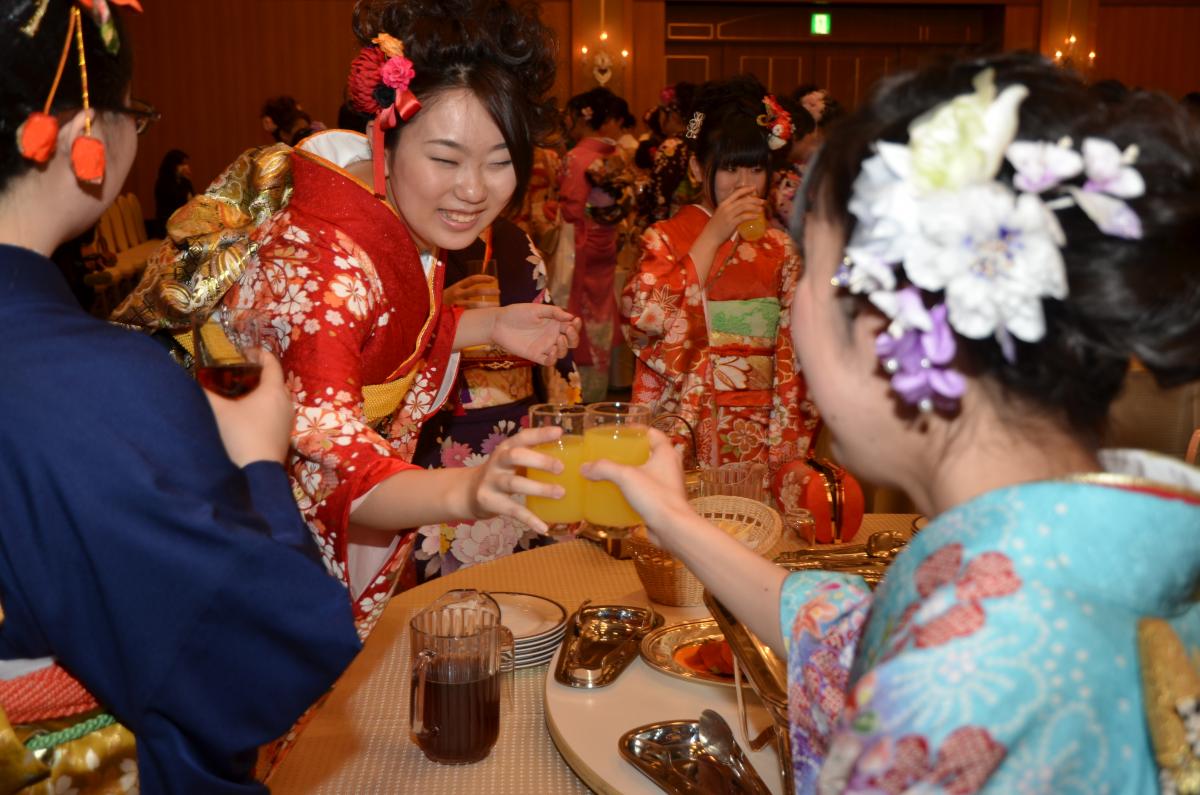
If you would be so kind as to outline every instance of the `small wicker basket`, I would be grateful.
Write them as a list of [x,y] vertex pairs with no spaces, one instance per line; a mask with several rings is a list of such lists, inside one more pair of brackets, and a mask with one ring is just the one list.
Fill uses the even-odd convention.
[[[624,541],[630,548],[638,576],[651,600],[657,603],[672,606],[696,606],[702,603],[704,586],[683,563],[664,550],[652,544],[640,531]],[[762,503],[748,498],[728,496],[708,496],[693,499],[689,502],[698,513],[713,522],[723,521],[743,525],[750,528],[742,543],[767,558],[780,541],[782,531],[782,521],[777,511]]]

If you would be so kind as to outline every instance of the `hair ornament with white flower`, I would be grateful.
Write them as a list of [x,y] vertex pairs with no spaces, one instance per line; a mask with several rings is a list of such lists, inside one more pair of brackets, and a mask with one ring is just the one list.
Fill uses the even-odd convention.
[[[833,284],[864,296],[892,321],[876,340],[876,351],[898,397],[923,411],[955,409],[967,386],[964,377],[951,366],[957,351],[955,332],[975,341],[993,337],[1008,362],[1017,360],[1015,339],[1034,344],[1046,335],[1043,299],[1065,300],[1069,291],[1062,249],[1067,241],[1054,212],[1076,206],[1105,234],[1125,239],[1141,239],[1142,222],[1126,201],[1144,194],[1144,179],[1134,167],[1139,153],[1135,145],[1121,151],[1112,141],[1087,137],[1078,152],[1069,138],[1054,142],[1017,140],[1019,107],[1029,93],[1025,86],[1013,83],[997,93],[992,68],[976,74],[973,93],[960,95],[912,121],[907,145],[877,140],[853,185],[849,208],[857,222]],[[1011,182],[999,175],[1006,159],[1014,171]],[[937,296],[930,308],[923,293]],[[900,268],[910,284],[901,287]]]
[[381,198],[386,197],[385,174],[383,155],[385,133],[411,118],[421,107],[421,103],[409,87],[416,74],[412,61],[406,57],[403,42],[387,33],[381,33],[372,40],[372,44],[361,49],[351,66],[348,82],[348,96],[351,104],[357,111],[374,116],[372,143],[374,166],[374,193]]
[[692,140],[698,139],[702,128],[705,117],[703,112],[696,111],[688,123],[685,134],[685,137]]
[[757,117],[757,123],[768,131],[768,146],[772,151],[777,150],[791,143],[793,131],[793,125],[791,115],[781,106],[773,95],[765,95],[762,100],[767,112]]

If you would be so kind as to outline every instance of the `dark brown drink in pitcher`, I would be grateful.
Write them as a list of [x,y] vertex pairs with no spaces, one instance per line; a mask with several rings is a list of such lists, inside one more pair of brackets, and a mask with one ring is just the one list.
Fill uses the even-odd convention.
[[[498,738],[499,728],[500,672],[488,674],[483,666],[471,665],[466,671],[461,660],[438,659],[431,664],[425,680],[422,713],[419,717],[422,730],[415,735],[416,742],[429,759],[444,764],[465,764],[480,761],[486,757]],[[418,677],[414,671],[411,694],[412,704],[418,704]]]

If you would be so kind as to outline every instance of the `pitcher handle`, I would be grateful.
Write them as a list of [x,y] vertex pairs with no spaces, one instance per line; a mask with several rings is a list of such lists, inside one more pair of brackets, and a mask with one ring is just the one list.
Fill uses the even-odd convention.
[[513,634],[508,627],[501,625],[497,628],[500,632],[499,657],[499,668],[501,675],[502,697],[507,709],[511,710],[514,706],[513,702],[515,685],[515,642]]
[[414,662],[414,679],[412,697],[410,701],[410,721],[413,733],[418,736],[424,734],[425,691],[427,674],[429,666],[436,656],[436,652],[427,649],[421,651],[417,656]]

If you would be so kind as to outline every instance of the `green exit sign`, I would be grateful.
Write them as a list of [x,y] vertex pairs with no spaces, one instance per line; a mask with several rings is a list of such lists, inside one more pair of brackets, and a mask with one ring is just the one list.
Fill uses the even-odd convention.
[[827,13],[812,13],[810,29],[812,35],[830,35],[831,31],[831,14]]

